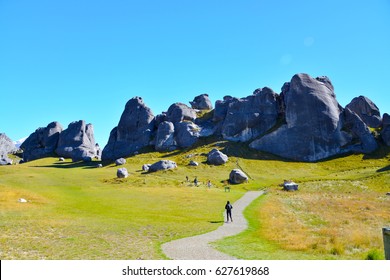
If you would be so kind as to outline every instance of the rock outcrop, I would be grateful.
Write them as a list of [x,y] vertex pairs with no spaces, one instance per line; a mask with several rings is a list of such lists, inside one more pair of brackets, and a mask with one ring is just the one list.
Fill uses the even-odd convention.
[[79,121],[70,123],[67,129],[63,130],[59,135],[58,145],[55,151],[57,155],[66,158],[70,158],[74,161],[89,161],[96,156],[96,145],[94,137],[93,124],[88,124],[83,120]]
[[381,135],[384,142],[387,146],[390,146],[390,115],[386,113],[383,115],[383,119],[382,130]]
[[175,103],[170,106],[168,110],[166,115],[167,121],[171,122],[175,124],[184,121],[193,121],[197,118],[196,112],[195,110],[182,103]]
[[217,149],[213,149],[208,153],[207,158],[207,163],[211,165],[220,165],[225,164],[228,160],[228,156],[223,153]]
[[61,124],[57,122],[51,122],[47,127],[43,127],[39,128],[28,137],[22,144],[20,148],[23,150],[23,161],[29,161],[46,157],[55,155],[55,151],[57,147],[60,135],[63,130],[63,128]]
[[174,139],[175,128],[173,122],[163,121],[158,126],[158,127],[155,144],[155,149],[158,151],[170,151],[176,149],[176,143]]
[[234,169],[230,172],[229,177],[229,182],[233,184],[240,184],[248,181],[248,177],[242,170],[238,169]]
[[110,134],[109,140],[102,153],[102,160],[114,160],[120,157],[128,157],[144,147],[149,146],[154,132],[154,116],[150,108],[146,106],[141,97],[134,97],[128,101],[123,112],[117,127],[112,130]]
[[154,172],[164,170],[174,169],[177,168],[177,164],[173,161],[169,160],[161,160],[149,166],[149,168],[148,172]]
[[342,147],[348,144],[352,137],[342,130],[342,124],[340,121],[340,115],[343,109],[338,103],[334,94],[332,85],[327,77],[321,77],[315,79],[306,74],[298,74],[294,75],[290,83],[284,86],[284,94],[285,118],[286,124],[280,126],[279,128],[257,140],[253,141],[250,145],[253,149],[272,153],[279,156],[299,161],[316,161],[345,152]]
[[190,147],[195,144],[198,139],[200,135],[201,128],[197,125],[192,122],[182,121],[184,122],[177,123],[175,126],[176,133],[175,134],[175,143],[176,141],[178,147],[182,148],[186,148]]
[[355,98],[345,107],[347,108],[358,115],[364,122],[367,126],[374,128],[379,128],[381,125],[381,121],[382,123],[380,112],[377,106],[368,98],[364,96],[360,96]]
[[12,160],[7,156],[10,154],[16,153],[17,149],[15,145],[11,139],[5,134],[4,133],[0,133],[0,165],[7,165],[12,164]]
[[189,103],[192,105],[190,106],[194,109],[203,110],[209,110],[213,109],[213,107],[208,95],[209,94],[202,94],[200,95],[195,97],[193,101]]

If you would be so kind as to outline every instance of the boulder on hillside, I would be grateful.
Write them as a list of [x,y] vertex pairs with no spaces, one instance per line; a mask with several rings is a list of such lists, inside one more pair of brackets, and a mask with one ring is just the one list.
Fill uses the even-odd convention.
[[200,95],[195,97],[193,101],[189,103],[192,105],[190,106],[194,109],[203,110],[209,110],[213,109],[213,107],[208,95],[209,94],[202,94]]
[[189,163],[189,166],[199,166],[199,163],[195,161],[191,160]]
[[113,129],[110,134],[109,140],[102,153],[102,160],[114,160],[120,157],[129,157],[142,148],[150,145],[150,142],[154,133],[154,116],[150,108],[145,105],[141,97],[134,97],[127,102],[125,109],[118,124],[118,126]]
[[197,125],[192,122],[184,121],[185,122],[180,122],[175,124],[175,141],[177,145],[181,148],[186,148],[190,147],[195,144],[198,139],[200,135],[201,128]]
[[13,161],[10,159],[8,157],[9,154],[14,154],[17,150],[16,146],[15,145],[11,139],[5,134],[4,133],[0,133],[0,165],[8,165],[12,164]]
[[63,128],[61,124],[57,122],[51,122],[47,127],[43,127],[39,128],[34,132],[22,143],[20,147],[23,151],[23,159],[25,162],[42,158],[46,157],[53,156],[57,147],[59,139],[59,136],[63,130]]
[[238,99],[231,96],[224,96],[223,100],[218,100],[215,102],[215,106],[213,120],[215,122],[220,122],[224,120],[226,116],[229,106],[231,103],[237,101]]
[[377,106],[368,98],[364,96],[360,96],[355,98],[345,107],[347,108],[358,115],[364,122],[367,126],[374,128],[377,128],[381,126],[381,121],[382,123],[380,112]]
[[119,168],[117,171],[117,177],[120,178],[126,178],[130,175],[129,174],[126,168]]
[[182,103],[175,103],[170,106],[167,112],[166,120],[175,124],[184,121],[193,121],[197,118],[196,112],[195,110]]
[[117,166],[126,164],[126,159],[122,158],[118,158],[120,159],[116,159],[115,162],[115,163]]
[[242,170],[238,169],[233,169],[230,173],[229,178],[229,182],[233,184],[240,184],[248,181],[248,177]]
[[345,152],[343,146],[347,145],[352,137],[347,133],[341,130],[340,115],[343,109],[337,102],[330,80],[324,77],[317,78],[313,78],[306,74],[298,74],[293,76],[290,83],[284,85],[284,91],[283,95],[285,108],[285,118],[286,124],[281,126],[272,132],[251,143],[250,147],[258,150],[272,153],[282,157],[300,161],[307,161],[311,162],[316,161]]
[[55,151],[59,157],[70,158],[74,161],[89,161],[96,156],[96,146],[94,137],[93,124],[86,124],[85,120],[80,120],[69,124],[67,129],[63,130],[59,135],[58,146]]
[[162,170],[166,170],[173,169],[177,168],[177,164],[173,161],[169,160],[161,160],[149,166],[149,172],[154,172]]
[[149,171],[151,164],[143,164],[142,167],[142,171],[147,172]]
[[228,156],[223,153],[217,149],[213,149],[208,153],[207,158],[207,163],[213,165],[220,165],[225,164],[228,160]]
[[271,89],[266,87],[261,89],[257,89],[252,95],[245,98],[237,99],[229,101],[229,104],[227,108],[226,116],[223,123],[221,133],[224,139],[232,141],[246,142],[254,139],[263,134],[270,129],[276,124],[278,116],[278,95]]
[[386,113],[383,115],[383,119],[381,135],[384,142],[387,146],[390,146],[390,115]]
[[168,151],[176,149],[176,143],[174,139],[175,128],[173,123],[171,122],[164,121],[159,124],[156,137],[155,144],[155,149],[158,151]]

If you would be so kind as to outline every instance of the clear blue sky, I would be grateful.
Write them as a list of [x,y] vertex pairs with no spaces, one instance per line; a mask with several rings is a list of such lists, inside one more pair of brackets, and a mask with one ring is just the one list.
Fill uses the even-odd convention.
[[339,103],[344,107],[353,97],[364,95],[373,100],[383,113],[390,112],[390,0],[354,1],[333,1],[227,0],[168,0],[160,1],[137,0],[84,1],[78,0],[0,0],[0,132],[4,132],[14,140],[27,136],[41,126],[45,126],[52,121],[59,121],[65,128],[72,121],[83,119],[95,126],[95,137],[102,147],[106,144],[111,130],[118,122],[127,100],[135,96],[142,96],[155,115],[164,111],[174,102],[187,102],[200,93],[208,93],[213,103],[225,95],[243,97],[251,94],[255,88],[268,86],[278,93],[285,81],[289,81],[295,73],[305,72],[315,77],[325,75],[332,80]]

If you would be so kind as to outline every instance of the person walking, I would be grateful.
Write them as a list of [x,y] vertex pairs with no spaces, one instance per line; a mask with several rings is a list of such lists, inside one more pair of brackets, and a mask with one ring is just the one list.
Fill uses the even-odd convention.
[[233,222],[232,217],[232,210],[233,206],[231,205],[229,201],[228,200],[225,206],[227,219],[227,222],[229,222],[229,217],[230,219],[230,221]]

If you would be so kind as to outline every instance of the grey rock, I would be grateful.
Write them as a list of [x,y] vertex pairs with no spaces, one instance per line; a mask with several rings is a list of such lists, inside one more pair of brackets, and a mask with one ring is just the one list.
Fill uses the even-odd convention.
[[72,158],[73,161],[88,161],[88,159],[96,156],[96,145],[95,143],[93,125],[91,124],[86,124],[85,120],[80,120],[69,124],[67,129],[63,130],[59,135],[58,146],[55,151],[57,155],[66,158]]
[[39,128],[34,132],[22,143],[20,147],[23,151],[23,159],[25,162],[46,157],[53,156],[58,145],[59,137],[63,130],[63,128],[61,124],[57,122],[51,122],[47,127],[43,127]]
[[194,109],[203,110],[209,110],[213,109],[213,107],[208,95],[209,94],[202,94],[200,95],[195,97],[193,101],[189,103],[192,105],[190,106]]
[[149,171],[151,164],[146,164],[142,165],[142,171],[147,172]]
[[348,131],[352,137],[351,142],[355,144],[349,145],[349,149],[354,152],[365,153],[370,153],[374,151],[379,147],[374,137],[367,126],[355,112],[353,112],[347,107],[344,111],[344,123],[343,130]]
[[0,133],[0,165],[8,165],[10,162],[12,165],[12,160],[8,158],[9,153],[10,154],[14,154],[17,150],[16,146],[15,145],[11,139],[5,134],[4,133]]
[[233,102],[238,100],[238,99],[231,96],[224,96],[223,100],[218,100],[215,102],[215,106],[213,120],[215,122],[219,122],[224,120],[226,116],[229,106],[229,104]]
[[336,100],[336,96],[332,90],[333,87],[329,80],[323,77],[315,79],[306,74],[298,74],[294,75],[290,83],[285,85],[283,97],[285,106],[285,117],[286,123],[274,131],[251,143],[249,147],[259,150],[272,153],[282,157],[300,161],[307,161],[311,162],[320,160],[343,152],[342,147],[349,143],[351,136],[341,130],[342,126],[340,119],[342,108]]
[[130,175],[129,174],[126,168],[119,168],[117,171],[117,177],[120,178],[126,178]]
[[126,159],[122,158],[118,158],[120,159],[116,159],[115,162],[115,163],[117,166],[126,164]]
[[238,169],[234,169],[230,172],[229,179],[230,183],[235,184],[240,184],[248,181],[248,177],[242,170]]
[[102,164],[98,164],[97,163],[96,168],[103,168],[103,165]]
[[0,165],[12,165],[13,161],[13,160],[9,158],[9,157],[5,155],[1,155],[0,158]]
[[208,153],[207,158],[207,163],[213,165],[220,165],[225,164],[228,160],[228,156],[216,149],[213,149]]
[[377,128],[381,126],[381,117],[380,112],[377,106],[368,98],[364,96],[361,96],[354,98],[346,107],[356,114],[363,120],[366,125],[373,128]]
[[173,169],[177,168],[177,164],[173,161],[169,160],[162,160],[150,165],[149,170],[149,172],[154,172],[162,170],[166,170]]
[[154,116],[150,108],[146,106],[141,97],[134,97],[127,102],[125,109],[118,124],[118,126],[113,129],[110,134],[109,140],[102,153],[102,160],[114,160],[120,157],[127,157],[133,155],[134,152],[138,151],[142,148],[150,145],[151,139],[155,131]]
[[227,110],[226,116],[223,123],[221,132],[224,139],[234,141],[244,142],[252,140],[263,134],[270,129],[276,124],[278,116],[278,95],[271,89],[266,87],[261,89],[257,89],[254,94],[245,98],[230,101]]
[[387,146],[390,146],[390,115],[386,113],[383,116],[382,127],[381,136],[384,142]]
[[185,122],[176,123],[175,126],[175,141],[177,145],[181,148],[186,148],[190,147],[195,144],[198,139],[200,135],[201,128],[197,125],[192,122],[184,121]]
[[189,163],[190,166],[199,166],[199,163],[195,161],[191,160]]
[[60,162],[64,162],[65,160],[65,158],[61,157],[59,159]]
[[159,124],[156,137],[155,145],[155,149],[158,151],[168,151],[175,147],[176,145],[174,138],[174,133],[175,131],[174,124],[171,122],[164,121]]
[[175,124],[184,121],[193,121],[197,118],[196,112],[195,110],[182,103],[175,103],[170,106],[167,112],[167,121],[169,121]]

